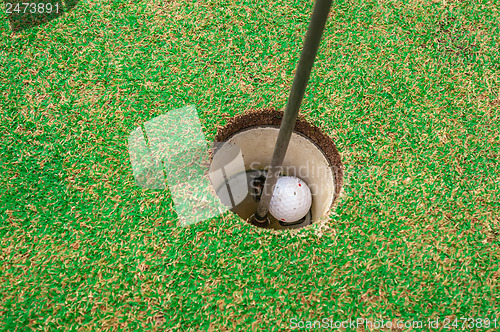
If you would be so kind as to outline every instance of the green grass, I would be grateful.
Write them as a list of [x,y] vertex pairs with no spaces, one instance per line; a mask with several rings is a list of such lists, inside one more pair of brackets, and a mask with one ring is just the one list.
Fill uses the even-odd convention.
[[334,138],[346,169],[345,193],[327,224],[301,230],[297,235],[261,232],[230,214],[186,228],[176,228],[176,217],[168,191],[142,190],[135,185],[128,158],[127,137],[139,125],[170,110],[194,103],[209,140],[228,117],[252,108],[285,106],[313,2],[254,1],[237,4],[229,1],[182,2],[178,1],[106,1],[82,0],[73,11],[45,25],[12,35],[5,20],[0,26],[0,156],[0,328],[5,330],[26,329],[143,329],[157,327],[172,330],[287,330],[292,320],[348,319],[353,318],[420,320],[450,317],[500,318],[500,184],[500,96],[499,13],[497,1],[335,1],[302,107],[304,116]]

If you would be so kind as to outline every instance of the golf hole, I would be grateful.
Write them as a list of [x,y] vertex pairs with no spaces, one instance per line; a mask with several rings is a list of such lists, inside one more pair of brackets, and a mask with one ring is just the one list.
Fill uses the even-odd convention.
[[[226,125],[218,129],[211,155],[210,173],[214,173],[218,170],[223,170],[224,176],[217,179],[211,179],[213,188],[223,204],[244,220],[248,220],[256,211],[259,199],[259,191],[265,178],[266,172],[270,164],[283,113],[272,109],[266,109],[247,112],[230,119]],[[282,230],[300,228],[328,219],[329,214],[342,189],[343,179],[343,171],[340,155],[332,139],[325,134],[318,128],[299,117],[293,132],[285,157],[281,171],[281,175],[294,176],[301,179],[309,186],[312,196],[311,210],[301,219],[292,223],[283,223],[269,214],[270,220],[269,228]],[[242,160],[243,165],[232,162],[237,156]]]

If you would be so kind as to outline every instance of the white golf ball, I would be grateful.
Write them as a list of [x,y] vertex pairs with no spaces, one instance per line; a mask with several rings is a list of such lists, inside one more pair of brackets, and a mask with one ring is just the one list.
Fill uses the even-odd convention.
[[286,223],[291,223],[299,220],[305,216],[310,209],[312,201],[312,197],[310,189],[304,181],[294,176],[284,176],[279,178],[275,187],[269,208],[269,211],[276,219]]

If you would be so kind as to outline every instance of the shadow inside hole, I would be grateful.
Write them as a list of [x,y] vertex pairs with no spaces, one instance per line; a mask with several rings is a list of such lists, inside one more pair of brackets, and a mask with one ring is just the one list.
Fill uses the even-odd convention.
[[[252,170],[240,173],[226,180],[220,187],[216,189],[217,196],[220,198],[222,203],[226,206],[234,213],[244,220],[248,220],[255,212],[259,203],[266,175],[266,171],[262,170]],[[289,229],[295,229],[304,227],[313,224],[311,210],[302,218],[292,223],[286,223],[278,220],[269,213],[268,216],[270,223],[266,228],[282,230]],[[239,192],[241,193],[246,192],[246,196],[237,198],[237,204],[234,204],[234,200],[230,199],[226,192],[225,188],[246,188],[246,190]]]
[[7,15],[9,21],[10,27],[13,32],[18,32],[32,28],[49,22],[57,18],[73,9],[78,4],[79,0],[4,0],[4,11]]

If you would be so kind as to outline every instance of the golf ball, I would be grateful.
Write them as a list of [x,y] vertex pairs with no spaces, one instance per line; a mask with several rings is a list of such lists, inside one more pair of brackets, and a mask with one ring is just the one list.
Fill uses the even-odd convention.
[[310,189],[304,181],[294,176],[281,176],[278,180],[274,190],[269,209],[269,211],[276,219],[286,223],[291,223],[299,220],[307,214],[311,206],[312,201],[312,197]]

